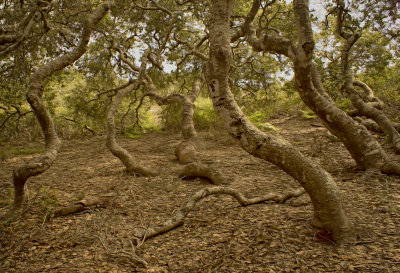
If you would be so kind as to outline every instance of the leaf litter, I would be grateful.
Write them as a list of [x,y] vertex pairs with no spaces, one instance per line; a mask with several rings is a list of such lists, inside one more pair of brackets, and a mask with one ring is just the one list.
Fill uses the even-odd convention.
[[[165,234],[135,245],[132,240],[134,229],[160,224],[172,216],[192,193],[210,185],[205,179],[183,180],[177,176],[182,167],[174,157],[174,148],[180,141],[180,134],[150,134],[138,139],[120,139],[121,145],[127,148],[140,163],[163,170],[161,176],[149,178],[135,176],[125,173],[123,165],[106,150],[104,136],[66,141],[54,165],[46,172],[29,180],[28,191],[33,203],[17,221],[0,226],[0,272],[229,272],[400,272],[400,177],[390,176],[367,177],[355,168],[354,162],[341,143],[330,141],[326,136],[326,128],[312,126],[309,120],[283,117],[284,123],[277,119],[269,122],[280,129],[276,133],[292,142],[299,150],[319,163],[333,175],[340,188],[345,208],[356,226],[358,237],[356,245],[339,247],[333,243],[330,235],[311,227],[312,208],[309,198],[305,195],[282,204],[268,203],[242,207],[229,196],[213,196],[201,201],[186,219],[184,225]],[[272,164],[248,155],[225,133],[215,130],[208,132],[199,132],[203,142],[200,158],[220,169],[230,182],[230,186],[252,197],[271,191],[281,192],[298,187],[294,180]],[[0,213],[6,210],[11,201],[11,170],[20,164],[28,155],[18,155],[10,158],[0,164]],[[92,206],[82,212],[46,220],[46,216],[52,213],[56,208],[84,200],[91,200],[99,197],[108,199],[103,206]],[[318,139],[321,151],[312,151],[313,142]]]

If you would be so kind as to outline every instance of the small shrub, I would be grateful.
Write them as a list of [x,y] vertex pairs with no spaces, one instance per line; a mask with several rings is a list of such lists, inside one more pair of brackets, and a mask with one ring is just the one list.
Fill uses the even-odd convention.
[[207,97],[198,97],[196,101],[195,102],[195,106],[196,106],[193,118],[194,124],[197,129],[201,130],[205,130],[216,126],[220,121],[215,112],[214,109],[211,99]]
[[38,193],[39,199],[37,202],[39,208],[43,213],[47,213],[52,211],[57,207],[59,206],[59,202],[55,191],[47,188],[45,187],[41,187]]
[[351,105],[352,105],[350,99],[346,98],[342,99],[337,103],[337,104],[339,108],[343,110],[343,111],[347,113],[348,112],[349,112]]
[[269,115],[265,112],[257,111],[248,116],[248,117],[251,122],[259,128],[262,129],[272,131],[278,131],[278,128],[277,128],[270,123],[265,121],[265,120],[269,118]]

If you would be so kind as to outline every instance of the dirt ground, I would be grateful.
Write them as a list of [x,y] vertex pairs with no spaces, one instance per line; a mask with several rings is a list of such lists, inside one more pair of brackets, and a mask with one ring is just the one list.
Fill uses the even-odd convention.
[[[341,191],[344,204],[350,217],[355,224],[359,238],[354,246],[337,246],[321,238],[319,231],[311,226],[312,206],[306,195],[290,200],[284,204],[268,203],[242,207],[230,196],[213,196],[201,201],[186,219],[184,225],[168,233],[145,241],[136,251],[136,255],[146,260],[147,266],[133,262],[131,241],[133,229],[161,223],[169,218],[194,191],[211,186],[205,179],[183,180],[176,174],[183,168],[174,157],[174,149],[181,139],[180,134],[146,134],[137,139],[120,138],[120,144],[127,149],[143,164],[162,169],[162,175],[152,178],[136,177],[126,173],[123,166],[105,147],[105,136],[64,141],[62,149],[53,166],[43,174],[30,179],[28,183],[29,200],[27,208],[17,221],[1,224],[0,229],[0,272],[229,272],[400,272],[400,177],[382,175],[367,177],[356,169],[354,162],[341,143],[335,142],[326,137],[326,129],[316,126],[318,121],[283,116],[269,121],[280,129],[276,133],[287,139],[304,153],[318,162],[334,176]],[[226,133],[215,131],[199,133],[203,144],[201,155],[202,160],[213,163],[229,178],[230,186],[243,192],[249,197],[258,196],[268,192],[283,192],[300,186],[294,180],[272,164],[248,155]],[[27,159],[37,155],[20,155],[10,157],[0,162],[0,214],[5,212],[12,199],[11,174],[13,169]],[[45,220],[55,208],[98,198],[108,201],[83,212]],[[18,145],[42,148],[41,142]],[[398,162],[400,157],[392,155]]]

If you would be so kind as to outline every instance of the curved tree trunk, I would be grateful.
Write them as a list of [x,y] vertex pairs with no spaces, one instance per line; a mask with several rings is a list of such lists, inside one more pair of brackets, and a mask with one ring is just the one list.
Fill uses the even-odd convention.
[[[396,153],[400,153],[400,135],[392,123],[387,117],[380,109],[384,108],[383,107],[383,102],[373,96],[372,90],[364,83],[360,81],[352,81],[352,83],[346,84],[346,91],[354,107],[358,110],[358,114],[373,119],[379,126],[382,130],[389,138],[389,140],[393,147]],[[364,98],[362,97],[355,91],[354,86],[357,86],[368,92],[368,98],[370,98],[370,102],[365,102]]]
[[[306,105],[316,113],[330,132],[341,140],[357,164],[360,169],[370,171],[392,173],[400,174],[400,167],[391,161],[376,139],[370,134],[366,128],[356,122],[344,112],[336,106],[324,89],[319,72],[311,60],[311,54],[305,64],[301,59],[304,53],[310,50],[312,45],[307,43],[302,47],[296,47],[291,41],[276,34],[267,34],[261,38],[257,37],[256,30],[253,25],[253,21],[260,7],[260,0],[254,0],[252,8],[247,17],[241,31],[255,51],[271,52],[284,55],[293,61],[295,73],[296,86],[300,96]],[[312,29],[305,26],[310,24],[308,16],[308,5],[304,3],[306,7],[301,20],[297,21],[296,26],[298,30],[303,30],[299,34],[312,37]]]
[[[331,232],[336,240],[341,242],[353,239],[354,233],[353,227],[346,215],[339,195],[339,191],[335,182],[327,172],[304,156],[293,146],[288,142],[276,136],[267,134],[261,131],[248,120],[235,101],[229,86],[229,74],[232,58],[230,44],[230,17],[234,4],[234,0],[220,0],[213,1],[211,14],[212,20],[209,28],[210,36],[210,56],[207,69],[207,80],[212,100],[217,113],[222,120],[231,136],[237,140],[243,148],[251,154],[275,164],[294,178],[302,185],[311,198],[314,208],[314,215],[313,224]],[[299,5],[303,1],[295,1],[295,6]]]
[[13,171],[14,197],[14,209],[20,208],[24,199],[24,188],[27,178],[38,175],[49,169],[57,156],[60,146],[60,141],[57,135],[52,117],[46,108],[42,100],[44,82],[51,74],[64,68],[76,61],[86,52],[91,33],[96,25],[107,13],[111,5],[107,0],[105,3],[96,8],[87,20],[82,31],[80,42],[78,46],[70,52],[53,60],[46,64],[40,67],[32,74],[29,89],[26,95],[27,99],[33,110],[38,120],[44,134],[45,140],[45,151],[39,157],[24,163],[23,165]]
[[[341,52],[341,63],[342,75],[344,79],[343,90],[349,97],[353,105],[359,110],[360,114],[373,118],[378,123],[381,128],[389,137],[397,153],[400,152],[400,136],[385,115],[378,109],[364,102],[363,98],[358,94],[354,88],[354,83],[349,58],[352,47],[358,40],[362,34],[357,32],[353,33],[349,33],[345,31],[343,24],[345,9],[345,4],[343,0],[337,0],[337,33],[345,40]],[[360,82],[356,82],[356,85],[361,86],[368,94],[367,98],[373,101],[373,92],[364,84]],[[397,167],[397,174],[399,174],[400,167],[392,163],[392,167]],[[382,106],[379,101],[375,100],[378,104],[377,107]],[[387,167],[385,163],[382,167],[383,171]],[[390,163],[387,159],[385,160]]]
[[197,160],[197,148],[196,141],[197,133],[194,127],[193,117],[195,108],[195,104],[194,103],[198,96],[200,92],[202,83],[202,79],[196,79],[193,83],[193,87],[191,91],[188,95],[176,94],[172,94],[165,97],[159,95],[158,91],[153,82],[151,78],[147,74],[145,75],[146,81],[146,87],[149,91],[146,95],[150,97],[159,105],[166,105],[174,103],[178,103],[182,105],[183,109],[181,119],[181,123],[182,133],[184,140],[179,144],[175,150],[175,155],[181,163],[185,163],[183,164],[194,162]]
[[151,168],[150,168],[136,164],[134,159],[129,152],[120,146],[118,144],[116,140],[115,117],[116,112],[119,104],[122,102],[123,98],[133,90],[135,90],[141,85],[141,79],[135,81],[126,87],[120,90],[119,91],[114,99],[111,104],[107,114],[107,139],[106,144],[108,148],[115,156],[119,158],[126,168],[127,172],[139,174],[145,176],[156,176],[159,172]]

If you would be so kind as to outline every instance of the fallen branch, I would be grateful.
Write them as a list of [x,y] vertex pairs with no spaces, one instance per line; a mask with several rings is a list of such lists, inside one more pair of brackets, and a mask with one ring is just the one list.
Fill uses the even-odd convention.
[[85,199],[71,205],[58,208],[53,211],[53,212],[46,215],[46,220],[50,220],[52,218],[61,217],[73,214],[78,213],[89,210],[89,209],[96,208],[106,207],[110,200],[113,196],[109,196],[105,195],[100,198],[96,198],[88,200]]
[[232,188],[217,186],[215,187],[209,187],[196,192],[192,195],[189,198],[181,208],[177,210],[174,216],[158,227],[151,227],[141,230],[135,231],[134,235],[138,241],[148,239],[168,232],[184,224],[184,220],[190,212],[200,200],[210,195],[223,194],[229,195],[236,199],[242,206],[254,205],[255,204],[264,203],[268,201],[274,201],[281,204],[286,202],[289,198],[297,197],[301,195],[305,192],[303,188],[293,190],[284,194],[273,193],[269,193],[263,196],[251,198],[247,198],[240,192]]

